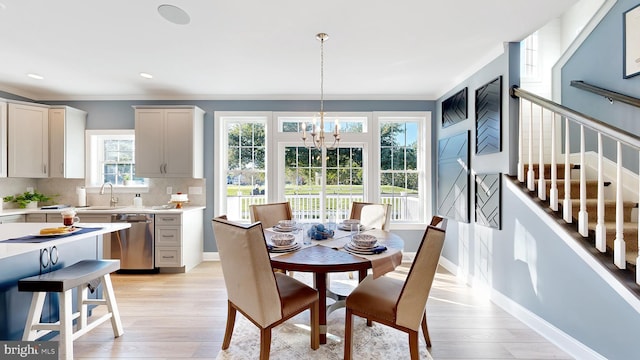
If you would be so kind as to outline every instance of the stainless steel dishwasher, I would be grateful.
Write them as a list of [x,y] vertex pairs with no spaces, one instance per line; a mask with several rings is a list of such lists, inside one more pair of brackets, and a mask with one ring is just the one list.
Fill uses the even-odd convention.
[[155,250],[154,233],[154,214],[112,214],[112,222],[124,222],[132,224],[130,228],[117,231],[111,238],[111,259],[120,259],[121,263],[121,270],[151,270],[155,268],[154,257]]

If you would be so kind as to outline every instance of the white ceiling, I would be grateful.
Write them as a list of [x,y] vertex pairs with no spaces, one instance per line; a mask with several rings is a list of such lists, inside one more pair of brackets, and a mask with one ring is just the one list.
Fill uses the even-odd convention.
[[[519,41],[568,9],[577,0],[326,0],[321,2],[300,0],[165,0],[187,11],[191,19],[189,25],[176,25],[165,20],[156,12],[162,1],[140,0],[89,1],[85,0],[0,0],[0,90],[38,100],[141,99],[317,99],[320,91],[320,43],[315,38],[316,33],[325,32],[331,36],[325,44],[325,97],[329,99],[436,99],[501,53],[504,42]],[[155,75],[152,80],[140,78],[140,71]],[[27,77],[28,72],[44,76],[43,81]]]

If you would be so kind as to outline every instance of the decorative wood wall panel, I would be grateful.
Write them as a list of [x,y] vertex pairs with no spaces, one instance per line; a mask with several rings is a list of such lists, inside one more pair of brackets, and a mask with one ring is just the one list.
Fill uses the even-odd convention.
[[501,152],[501,87],[502,77],[500,76],[476,90],[476,154],[480,155]]
[[501,227],[501,173],[496,174],[482,174],[476,175],[475,179],[476,199],[475,203],[476,213],[476,223],[490,227],[500,229]]
[[470,132],[468,131],[439,140],[438,159],[437,190],[437,210],[439,215],[462,222],[469,222],[469,142]]
[[466,87],[442,102],[442,127],[444,128],[455,124],[468,118],[467,92],[468,92]]

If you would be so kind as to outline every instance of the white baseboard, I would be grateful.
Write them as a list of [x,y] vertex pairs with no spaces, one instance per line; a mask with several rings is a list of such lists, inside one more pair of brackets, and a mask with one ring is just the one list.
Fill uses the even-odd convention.
[[219,253],[217,252],[204,252],[203,255],[203,261],[220,261]]
[[490,289],[490,298],[492,302],[522,322],[552,343],[575,358],[580,359],[606,360],[606,358],[554,326],[494,289]]

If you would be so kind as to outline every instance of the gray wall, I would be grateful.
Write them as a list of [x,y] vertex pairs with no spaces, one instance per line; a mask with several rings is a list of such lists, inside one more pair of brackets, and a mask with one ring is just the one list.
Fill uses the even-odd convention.
[[[450,222],[443,256],[458,266],[460,273],[475,283],[488,286],[607,358],[614,359],[626,359],[637,358],[636,339],[640,329],[640,314],[631,307],[564,242],[531,207],[531,201],[523,201],[505,185],[510,179],[504,177],[502,192],[502,230],[494,230],[475,224],[473,211],[470,224]],[[582,80],[629,95],[640,97],[640,76],[622,80],[622,13],[637,4],[637,0],[620,0],[584,44],[562,69],[562,104],[588,115],[605,120],[634,133],[640,133],[639,110],[623,104],[610,104],[599,96],[568,86],[569,80]],[[510,136],[507,147],[503,139],[503,153],[487,156],[476,156],[471,152],[470,168],[476,172],[502,172],[515,174],[517,147],[517,103],[510,99],[503,99],[503,110],[507,107],[511,117],[503,117],[503,136]],[[439,99],[436,106],[439,111],[441,101],[465,86],[469,86],[470,99],[478,86],[500,74],[515,73],[515,48],[510,61],[508,52]],[[471,130],[474,138],[474,107],[470,100],[469,120],[457,124],[455,129],[438,129],[436,137],[441,138],[463,130]],[[512,77],[507,83],[517,83],[516,78]],[[474,206],[472,182],[471,209]],[[471,149],[476,145],[472,140]]]
[[[638,4],[638,0],[618,0],[608,13],[562,68],[561,97],[563,105],[637,135],[640,134],[640,108],[618,102],[611,104],[604,97],[570,86],[571,80],[581,80],[596,86],[634,97],[640,98],[640,75],[627,79],[623,79],[623,13]],[[637,172],[638,166],[638,152],[625,149],[623,153],[623,165],[627,168]],[[605,141],[605,156],[611,159],[615,159],[615,144],[611,141]],[[587,148],[591,150],[596,150],[595,135],[588,133],[587,138],[588,143]],[[577,150],[579,145],[572,143],[572,148]],[[572,131],[577,134],[579,130],[575,126]]]
[[[204,252],[215,252],[217,249],[209,220],[213,217],[213,209],[212,204],[218,200],[213,197],[213,173],[224,169],[213,169],[214,131],[213,120],[215,111],[318,111],[319,101],[191,101],[177,100],[175,101],[82,101],[46,102],[50,104],[65,104],[88,112],[87,123],[87,129],[134,129],[134,116],[133,105],[197,105],[206,112],[204,124],[205,146],[204,152],[207,205],[204,214],[205,228]],[[434,111],[435,101],[325,101],[325,111]],[[407,251],[415,251],[422,232],[404,231],[398,231],[399,235],[407,238]]]
[[[461,224],[448,227],[448,239],[443,250],[443,255],[455,264],[471,271],[476,265],[477,259],[470,255],[476,252],[476,245],[474,241],[467,240],[474,238],[475,208],[475,183],[474,178],[475,174],[492,173],[515,174],[517,162],[517,101],[509,96],[510,86],[519,84],[519,52],[519,43],[510,43],[505,45],[504,53],[471,77],[438,99],[434,119],[436,138],[441,139],[467,130],[471,132],[469,165],[471,172],[469,179],[470,189],[469,201],[470,215],[470,224]],[[475,90],[499,76],[502,76],[502,121],[501,125],[502,147],[502,152],[479,156],[475,154],[476,135]],[[441,125],[441,103],[449,97],[464,87],[468,87],[468,119],[443,129]],[[433,174],[436,174],[433,184],[438,184],[437,164],[433,161]],[[433,154],[437,158],[437,139],[434,144]],[[493,234],[499,231],[487,229]]]

